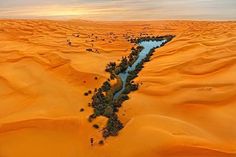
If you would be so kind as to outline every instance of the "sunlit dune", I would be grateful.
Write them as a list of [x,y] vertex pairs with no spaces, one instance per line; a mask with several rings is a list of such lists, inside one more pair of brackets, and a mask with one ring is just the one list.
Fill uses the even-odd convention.
[[[38,20],[0,20],[0,157],[112,157],[134,157],[138,156],[149,157],[236,157],[236,115],[236,22],[157,21],[149,22],[96,22],[81,20],[60,21]],[[122,56],[128,56],[133,45],[124,38],[125,34],[135,37],[139,37],[140,33],[152,36],[173,34],[177,36],[170,42],[156,50],[150,61],[145,64],[135,81],[141,85],[138,90],[130,94],[130,99],[124,102],[118,113],[124,127],[117,136],[106,138],[104,145],[99,145],[98,141],[102,138],[101,128],[106,122],[105,118],[100,117],[91,123],[87,121],[93,109],[87,105],[91,102],[91,95],[85,97],[84,92],[100,87],[105,80],[109,78],[109,74],[104,69],[110,61],[119,62]],[[93,128],[92,124],[99,124],[100,129]],[[90,142],[90,138],[94,138],[94,146]],[[72,14],[68,9],[65,14]],[[54,15],[59,14],[55,12],[50,13]],[[84,14],[82,10],[79,14]]]

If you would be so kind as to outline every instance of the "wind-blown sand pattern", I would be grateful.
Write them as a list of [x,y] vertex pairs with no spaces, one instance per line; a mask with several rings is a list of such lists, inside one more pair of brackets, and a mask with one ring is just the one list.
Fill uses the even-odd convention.
[[[103,22],[77,21],[19,20],[0,20],[0,27],[0,157],[80,157],[133,157],[137,156],[152,157],[236,157],[236,152],[236,29],[236,22],[204,22],[182,21],[132,22]],[[140,89],[130,94],[130,100],[124,102],[119,112],[119,117],[124,124],[124,128],[119,132],[119,136],[108,138],[103,146],[97,145],[101,137],[101,131],[94,129],[91,124],[105,125],[106,119],[98,117],[92,124],[88,122],[88,116],[92,113],[92,109],[87,104],[91,102],[91,96],[84,96],[84,92],[99,87],[110,75],[104,71],[107,63],[118,60],[123,56],[128,56],[133,45],[124,38],[123,34],[133,35],[137,38],[142,33],[152,35],[163,35],[172,34],[176,36],[173,40],[156,51],[149,62],[144,64],[144,68],[139,74],[135,81],[141,84]],[[95,146],[90,146],[90,138],[94,138]],[[85,51],[91,47],[94,52]],[[67,40],[71,41],[72,45],[68,45]],[[80,113],[81,108],[86,110]]]

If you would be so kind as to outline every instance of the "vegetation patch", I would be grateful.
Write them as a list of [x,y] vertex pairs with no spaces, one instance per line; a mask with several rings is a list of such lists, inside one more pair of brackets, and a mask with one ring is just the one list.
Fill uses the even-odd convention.
[[[154,52],[155,48],[151,49],[147,56],[136,66],[135,70],[129,72],[125,83],[125,87],[123,91],[117,96],[119,97],[114,97],[116,93],[117,93],[123,88],[123,83],[119,75],[120,74],[126,71],[128,67],[132,65],[138,58],[139,53],[143,50],[143,46],[138,46],[135,48],[133,47],[128,57],[122,57],[121,61],[118,65],[116,62],[111,62],[106,66],[105,71],[111,74],[109,79],[103,83],[101,87],[95,90],[92,99],[91,107],[93,108],[93,114],[90,115],[88,119],[91,123],[96,117],[101,116],[108,118],[106,125],[103,129],[103,137],[106,138],[110,136],[116,136],[120,130],[124,127],[118,117],[117,113],[123,102],[129,99],[128,94],[133,91],[137,90],[140,86],[138,84],[134,83],[133,79],[137,77],[139,72],[141,71],[145,62],[149,61]],[[160,46],[164,45],[171,40],[175,36],[169,35],[168,36],[146,37],[139,38],[129,39],[130,42],[135,43],[139,43],[143,41],[150,41],[150,40],[154,41],[167,40]],[[110,80],[116,79],[117,83],[111,87]],[[98,130],[99,126],[92,125]],[[100,144],[104,144],[101,141]],[[91,94],[90,92],[87,93]]]

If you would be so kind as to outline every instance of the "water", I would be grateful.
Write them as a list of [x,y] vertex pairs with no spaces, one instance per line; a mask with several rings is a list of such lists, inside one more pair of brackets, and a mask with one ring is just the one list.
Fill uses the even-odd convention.
[[119,74],[120,79],[121,78],[123,85],[121,90],[117,92],[114,96],[114,98],[116,98],[124,91],[127,77],[128,77],[130,71],[134,71],[137,65],[145,58],[146,58],[147,54],[149,54],[151,50],[151,49],[156,48],[161,46],[161,44],[166,42],[165,38],[164,40],[156,41],[143,41],[139,43],[139,45],[144,47],[142,51],[139,53],[138,58],[132,65],[127,68],[125,72]]

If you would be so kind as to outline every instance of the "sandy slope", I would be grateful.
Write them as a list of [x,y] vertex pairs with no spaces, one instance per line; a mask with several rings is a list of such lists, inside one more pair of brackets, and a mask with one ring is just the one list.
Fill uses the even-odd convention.
[[[181,21],[133,22],[99,22],[79,21],[15,20],[0,20],[0,27],[0,157],[77,157],[81,156],[86,157],[132,157],[136,156],[155,157],[161,156],[174,157],[232,157],[236,156],[236,71],[236,22],[203,22]],[[146,64],[136,81],[142,83],[141,89],[131,94],[131,99],[124,104],[119,113],[125,127],[120,133],[118,137],[107,139],[104,146],[95,145],[91,148],[89,140],[92,136],[97,143],[101,136],[101,131],[93,129],[91,124],[87,122],[87,118],[92,112],[88,105],[91,97],[85,97],[82,93],[100,86],[108,76],[104,71],[106,64],[111,61],[118,61],[123,55],[127,55],[132,45],[124,39],[123,34],[139,36],[141,32],[156,35],[175,34],[176,38],[165,46],[157,50],[151,61]],[[106,120],[99,118],[94,122],[103,126]],[[86,52],[86,48],[91,48],[100,53]],[[67,38],[72,42],[72,46],[67,45]],[[79,33],[81,37],[76,37],[75,33]],[[80,108],[84,108],[85,112],[80,112]],[[98,80],[93,79],[98,76]]]

